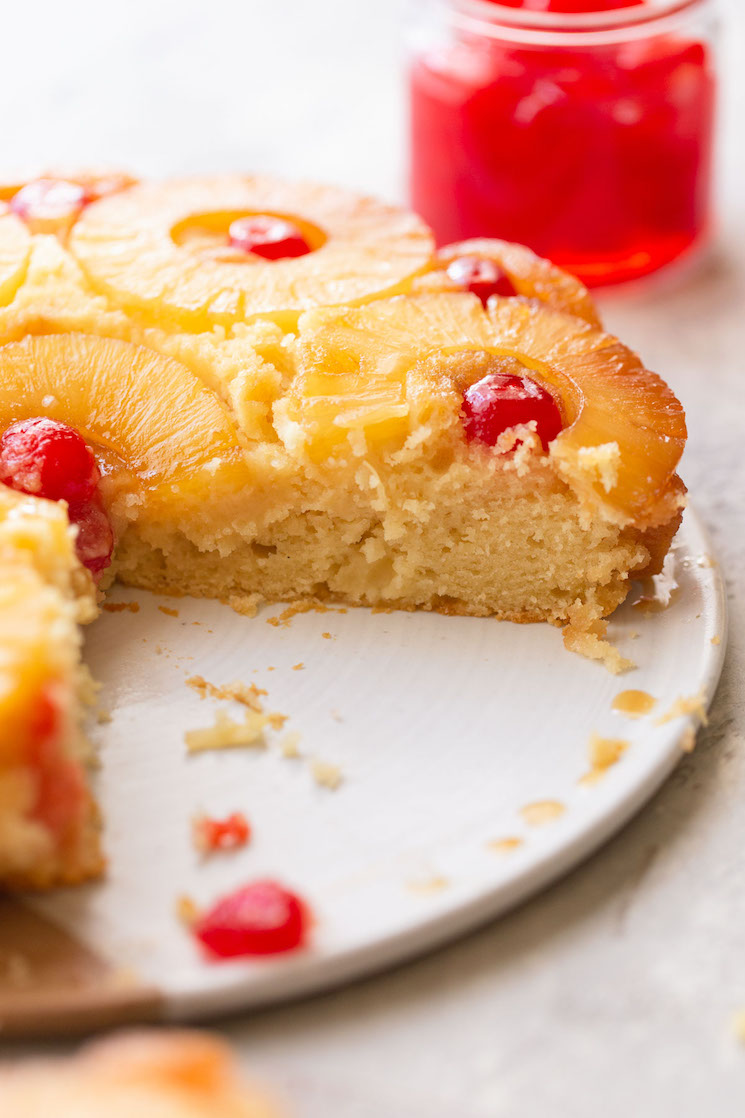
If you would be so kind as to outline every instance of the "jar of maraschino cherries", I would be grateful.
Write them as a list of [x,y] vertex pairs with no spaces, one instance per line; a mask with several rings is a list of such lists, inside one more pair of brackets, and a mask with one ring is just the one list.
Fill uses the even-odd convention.
[[432,226],[440,243],[487,236],[523,242],[593,286],[609,285],[648,274],[683,257],[705,240],[710,224],[715,85],[713,0],[418,0],[412,22],[410,70],[412,205]]

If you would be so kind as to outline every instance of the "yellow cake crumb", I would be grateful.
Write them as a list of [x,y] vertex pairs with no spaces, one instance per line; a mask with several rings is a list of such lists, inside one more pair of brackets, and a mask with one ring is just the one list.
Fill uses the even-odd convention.
[[165,615],[176,618],[179,617],[179,613],[178,609],[171,608],[163,605],[158,605],[158,610]]
[[305,666],[303,662],[300,662],[292,666],[292,670],[294,671],[298,671],[303,670]]
[[334,790],[339,787],[343,780],[343,776],[340,766],[323,761],[319,759],[313,759],[311,762],[311,772],[314,780],[319,786]]
[[272,729],[278,730],[282,728],[288,719],[288,715],[278,712],[272,712],[267,715],[268,722]]
[[219,686],[211,683],[200,676],[192,676],[186,680],[186,685],[195,690],[203,700],[208,696],[224,701],[233,700],[258,713],[263,713],[263,706],[260,698],[268,694],[266,690],[259,688],[254,684],[245,684],[238,681]]
[[113,613],[128,611],[132,613],[137,613],[140,609],[139,603],[135,601],[129,601],[127,602],[104,602],[102,606],[102,610]]
[[606,638],[608,623],[604,620],[590,620],[591,614],[587,607],[579,606],[572,610],[570,622],[562,630],[564,644],[567,649],[591,660],[599,661],[613,674],[617,675],[636,668],[635,663],[621,654]]
[[520,813],[525,822],[531,825],[541,825],[555,820],[562,816],[566,810],[565,805],[558,801],[550,800],[531,802],[520,809]]
[[524,840],[519,837],[507,837],[501,839],[491,840],[487,842],[487,848],[492,851],[501,854],[510,853],[515,851],[524,845]]
[[187,927],[192,927],[199,918],[200,912],[196,903],[189,895],[182,894],[176,898],[176,914],[179,921]]
[[697,694],[688,697],[682,696],[675,700],[669,710],[655,721],[655,726],[660,726],[681,717],[692,715],[701,725],[708,726],[708,717],[706,711],[707,696],[703,690]]
[[217,710],[215,724],[211,727],[185,732],[184,738],[188,751],[192,753],[246,746],[265,749],[264,731],[269,721],[268,717],[253,710],[247,710],[244,721],[240,723],[234,722],[224,710]]
[[687,754],[691,753],[695,750],[697,738],[696,731],[692,725],[688,725],[685,729],[681,738],[680,745],[682,752]]
[[711,644],[715,646],[719,646],[721,643],[721,639],[719,635],[716,635],[711,638]]
[[284,737],[280,743],[280,750],[283,757],[287,759],[299,759],[301,755],[298,747],[300,739],[300,735],[298,731],[291,731]]
[[408,888],[411,892],[423,895],[429,895],[441,892],[449,887],[450,883],[448,879],[439,875],[419,881],[412,881],[406,884]]

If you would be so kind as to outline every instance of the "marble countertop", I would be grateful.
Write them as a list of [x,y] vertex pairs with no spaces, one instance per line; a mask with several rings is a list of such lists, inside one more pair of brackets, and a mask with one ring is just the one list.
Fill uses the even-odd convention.
[[[247,1065],[284,1091],[296,1118],[377,1118],[384,1113],[409,1118],[557,1115],[620,1118],[636,1115],[736,1118],[745,1111],[745,1046],[733,1035],[732,1015],[745,1007],[745,556],[745,383],[743,376],[745,341],[745,73],[736,56],[745,41],[745,4],[726,0],[722,65],[725,72],[719,232],[715,249],[696,271],[604,300],[606,322],[671,383],[687,407],[691,435],[684,471],[693,501],[711,530],[728,580],[732,632],[724,676],[698,747],[637,819],[585,865],[504,920],[415,964],[322,998],[216,1025],[237,1044]],[[121,5],[45,1],[4,12],[4,55],[0,88],[7,106],[2,145],[9,163],[114,161],[150,173],[252,168],[339,182],[393,198],[402,196],[403,110],[399,76],[402,0],[378,0],[365,8],[348,0],[212,0],[207,9],[195,0],[131,0]]]

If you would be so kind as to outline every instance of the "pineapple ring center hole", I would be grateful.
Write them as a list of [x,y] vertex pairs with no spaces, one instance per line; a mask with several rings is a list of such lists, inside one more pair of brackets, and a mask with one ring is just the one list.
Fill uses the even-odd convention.
[[328,238],[325,232],[317,225],[298,215],[267,210],[242,209],[213,211],[190,215],[170,228],[170,237],[174,244],[191,252],[201,259],[230,263],[269,263],[266,259],[251,254],[231,245],[229,237],[230,226],[235,220],[251,217],[267,217],[289,222],[299,230],[309,247],[311,253],[323,247]]

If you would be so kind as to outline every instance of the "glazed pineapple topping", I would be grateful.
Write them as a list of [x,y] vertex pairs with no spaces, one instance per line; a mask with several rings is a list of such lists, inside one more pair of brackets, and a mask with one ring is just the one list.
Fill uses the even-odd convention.
[[526,376],[503,372],[491,372],[469,387],[464,394],[463,410],[466,435],[470,439],[494,446],[503,433],[512,428],[533,423],[545,450],[564,427],[561,413],[554,397],[534,380]]
[[67,501],[70,522],[78,528],[76,548],[80,560],[95,577],[109,565],[113,548],[113,532],[98,489],[100,474],[93,452],[77,431],[66,424],[46,417],[37,417],[16,422],[7,428],[0,439],[0,480],[14,490],[52,500]]
[[471,255],[457,257],[448,265],[447,272],[449,278],[460,287],[478,296],[484,306],[490,296],[497,295],[506,297],[515,296],[517,292],[511,280],[495,261]]
[[294,258],[306,255],[312,250],[299,228],[292,223],[284,219],[267,215],[255,215],[237,219],[231,223],[228,233],[230,245],[235,248],[271,260]]
[[9,207],[19,217],[32,226],[72,221],[79,215],[90,200],[88,193],[85,188],[77,183],[65,180],[48,178],[40,178],[26,184],[10,199]]

